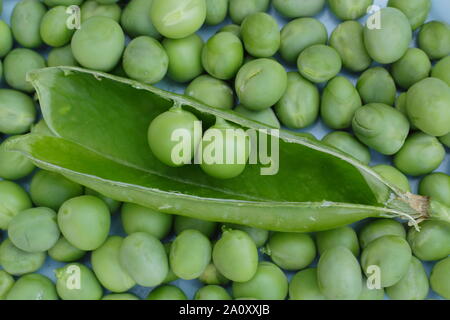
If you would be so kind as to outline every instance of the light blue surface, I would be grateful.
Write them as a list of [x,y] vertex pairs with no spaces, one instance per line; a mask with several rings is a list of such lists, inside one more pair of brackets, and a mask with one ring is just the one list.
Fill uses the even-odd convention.
[[[432,7],[431,12],[427,21],[434,20],[445,21],[450,24],[450,0],[432,0]],[[327,7],[323,12],[316,16],[321,21],[326,25],[329,35],[340,22],[330,11]],[[186,293],[189,298],[192,298],[195,292],[202,284],[196,280],[188,281],[182,280],[178,280],[173,283],[178,286]],[[45,264],[39,272],[55,280],[53,269],[64,266],[64,263],[59,263],[48,258]],[[177,93],[183,93],[185,86],[175,83],[169,79],[165,79],[155,86]],[[307,129],[301,131],[312,132],[319,140],[331,130],[319,121]],[[2,19],[9,23],[9,19],[14,6],[20,0],[3,0],[3,8]],[[202,28],[199,34],[206,40],[218,30],[225,25],[232,23],[229,18],[223,23],[216,26]],[[391,164],[390,158],[382,155],[376,152],[372,152],[372,160],[370,165],[385,164]],[[111,233],[114,234],[125,235],[122,228],[119,216],[116,212],[113,219]],[[137,286],[130,291],[144,299],[152,288],[146,288]],[[446,158],[437,171],[449,174],[450,157],[448,152]],[[279,21],[280,28],[290,21],[281,16],[272,8],[268,11]],[[410,178],[410,182],[412,187],[413,192],[416,192],[419,178]],[[358,77],[353,74],[342,72],[342,74],[351,79],[355,83]],[[386,6],[387,0],[375,0],[374,4],[382,7]],[[434,263],[424,263],[429,274]],[[430,291],[429,299],[439,299],[439,296]],[[292,71],[296,71],[296,67],[285,65],[287,70]],[[28,188],[28,180],[22,181],[24,187]],[[89,255],[83,260],[89,265]],[[288,276],[289,278],[295,273],[289,272]],[[362,18],[360,22],[364,22],[366,18]],[[410,45],[415,47],[415,41]],[[359,223],[354,227],[358,229]],[[4,232],[4,237],[6,237],[6,232]]]

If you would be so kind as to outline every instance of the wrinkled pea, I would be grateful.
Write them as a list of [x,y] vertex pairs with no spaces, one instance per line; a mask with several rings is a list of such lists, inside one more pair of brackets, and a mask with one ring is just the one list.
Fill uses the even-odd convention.
[[201,75],[195,79],[186,87],[185,92],[186,95],[191,97],[210,106],[215,107],[221,109],[229,109],[233,108],[234,104],[234,94],[232,89],[226,82],[212,77],[208,75]]
[[431,288],[437,293],[441,296],[446,299],[450,299],[450,276],[449,278],[450,270],[450,257],[447,257],[436,264],[433,268],[431,273],[430,280]]
[[450,54],[450,25],[444,22],[436,21],[431,21],[422,26],[418,36],[418,44],[421,49],[426,52],[431,59],[439,59],[444,57]]
[[26,48],[36,48],[42,45],[42,39],[40,35],[40,27],[41,21],[46,12],[46,8],[40,1],[30,0],[22,0],[15,5],[11,17],[11,29],[15,40],[21,45]]
[[11,50],[13,46],[13,38],[12,33],[10,28],[6,22],[2,20],[0,20],[0,58],[2,58],[8,54]]
[[179,288],[175,286],[171,285],[165,285],[156,288],[152,290],[149,294],[147,298],[147,300],[187,300],[187,298],[184,292]]
[[233,22],[240,25],[247,16],[254,13],[267,11],[269,6],[270,0],[229,0],[229,14]]
[[152,4],[152,0],[131,0],[122,11],[121,20],[120,20],[122,27],[127,34],[132,37],[143,36],[149,36],[154,38],[159,39],[161,36],[154,26],[151,19],[150,14]]
[[286,17],[291,18],[303,17],[308,16],[313,16],[321,12],[325,5],[325,0],[316,0],[312,1],[308,0],[274,0],[273,3],[274,8],[280,13]]
[[69,45],[62,47],[56,48],[52,48],[48,55],[47,59],[47,63],[49,67],[64,66],[78,66],[78,64],[73,55],[72,50],[70,44]]
[[276,128],[280,128],[280,123],[275,113],[271,108],[263,110],[257,111],[250,110],[241,105],[237,105],[234,111],[249,119],[259,122],[268,126]]
[[49,256],[54,260],[62,262],[72,262],[81,259],[85,255],[86,251],[78,249],[68,242],[64,237],[60,237],[53,247],[48,250]]
[[341,71],[342,61],[338,52],[332,47],[324,45],[314,45],[304,50],[299,56],[297,62],[298,69],[302,76],[311,81],[317,83],[325,82],[333,78]]
[[289,287],[289,300],[326,300],[325,296],[321,293],[318,285],[317,274],[317,268],[308,268],[297,273],[293,276],[290,282]]
[[450,255],[450,224],[446,222],[429,220],[421,223],[420,225],[420,231],[418,231],[414,228],[410,228],[407,239],[410,245],[414,255],[423,261],[434,261],[442,259]]
[[325,136],[322,140],[324,143],[347,154],[365,164],[369,164],[371,160],[370,152],[368,148],[357,140],[353,135],[347,132],[341,131],[334,131]]
[[328,250],[335,247],[341,246],[346,248],[350,250],[356,258],[359,254],[359,247],[358,238],[353,228],[347,226],[339,228],[320,232],[316,234],[317,247],[320,255],[324,253]]
[[266,13],[260,12],[259,13],[255,13],[246,17],[241,26],[241,34],[246,51],[251,55],[258,58],[267,58],[272,56],[279,50],[281,38],[279,28],[276,20],[270,15]]
[[421,262],[417,258],[413,256],[410,263],[408,270],[404,276],[394,285],[390,287],[386,288],[386,292],[389,297],[394,300],[423,300],[427,297],[429,289],[429,283],[427,275],[423,266]]
[[41,268],[44,264],[46,255],[45,252],[37,252],[33,253],[24,251],[18,248],[12,243],[10,239],[5,239],[0,246],[0,264],[5,271],[12,275],[20,275],[28,273],[34,272]]
[[7,229],[8,226],[11,219],[20,212],[24,210],[32,207],[32,204],[28,194],[21,186],[13,182],[2,180],[0,183],[0,229]]
[[119,22],[121,14],[121,9],[116,3],[102,4],[98,1],[92,0],[88,0],[83,3],[81,7],[81,21],[82,23],[93,17],[102,17],[109,18],[115,21],[115,22]]
[[52,281],[48,278],[42,275],[38,274],[28,274],[19,278],[15,283],[6,296],[6,300],[58,300],[58,296],[55,289],[55,286]]
[[450,86],[450,56],[447,56],[439,61],[433,68],[431,74],[432,77],[437,78],[445,82]]
[[406,1],[400,0],[389,0],[388,5],[389,7],[393,7],[398,9],[404,13],[407,17],[410,23],[413,30],[417,29],[419,27],[424,23],[427,18],[431,8],[431,0],[410,0]]
[[228,293],[224,288],[217,285],[208,285],[199,289],[195,294],[194,299],[197,300],[231,300],[231,296]]
[[[103,290],[93,271],[84,265],[79,263],[70,263],[61,268],[55,270],[56,279],[56,289],[60,298],[64,300],[100,300],[103,295]],[[78,285],[74,285],[74,277],[79,279]]]
[[328,4],[331,10],[339,19],[344,20],[355,20],[360,18],[365,15],[369,7],[373,4],[373,0],[328,0]]
[[375,240],[379,238],[387,235],[391,235],[398,236],[404,238],[406,237],[406,233],[405,229],[402,224],[395,220],[391,219],[376,219],[363,226],[363,227],[359,233],[359,238],[361,249],[366,248],[368,244]]
[[34,164],[27,158],[22,154],[18,152],[6,150],[5,144],[9,141],[13,141],[16,137],[12,136],[4,140],[0,145],[0,177],[4,179],[15,180],[23,178],[30,174],[35,168]]
[[444,173],[437,172],[426,176],[420,181],[419,188],[419,194],[430,197],[433,199],[438,201],[445,205],[450,207],[450,176]]
[[362,73],[358,80],[357,85],[357,89],[362,99],[365,104],[374,103],[381,103],[386,104],[391,106],[395,104],[394,103],[396,95],[396,88],[395,83],[388,71],[381,67],[374,67]]
[[427,78],[430,72],[431,68],[431,63],[426,53],[421,50],[417,48],[409,48],[403,57],[392,65],[391,72],[394,79],[398,85],[405,89],[409,89],[413,85],[421,80]]
[[377,173],[384,179],[390,183],[394,186],[405,192],[411,192],[411,189],[408,178],[402,173],[399,170],[392,166],[388,165],[382,165],[378,165],[371,168]]
[[206,24],[211,25],[215,25],[219,24],[224,21],[227,15],[228,11],[228,6],[229,0],[206,0],[206,18],[205,20]]

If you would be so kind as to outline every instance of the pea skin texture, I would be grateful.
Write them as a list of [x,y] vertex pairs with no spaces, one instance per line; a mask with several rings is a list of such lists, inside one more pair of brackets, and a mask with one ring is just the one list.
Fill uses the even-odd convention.
[[360,18],[366,14],[368,8],[373,4],[373,0],[328,0],[328,4],[331,10],[339,19],[344,20],[355,20]]
[[185,230],[192,229],[199,231],[205,235],[206,237],[211,238],[216,232],[218,223],[216,222],[209,221],[192,218],[187,217],[183,216],[176,216],[174,220],[174,230],[177,235],[181,233]]
[[430,280],[431,288],[437,293],[441,296],[446,299],[450,299],[450,279],[448,276],[450,272],[450,257],[447,257],[436,264],[433,268],[431,273]]
[[233,22],[240,25],[247,16],[259,12],[265,12],[268,8],[271,0],[248,0],[244,1],[240,0],[229,0],[229,14]]
[[252,56],[260,58],[265,58],[273,56],[278,50],[280,46],[281,37],[278,24],[274,18],[268,14],[259,12],[246,17],[241,26],[241,33],[246,51]]
[[55,286],[52,281],[48,278],[42,275],[38,274],[27,274],[18,279],[6,296],[6,300],[58,300],[58,296],[55,289]]
[[157,30],[164,36],[168,38],[177,39],[186,37],[196,32],[203,24],[206,18],[206,4],[205,0],[153,0],[150,13],[152,21]]
[[40,26],[40,34],[42,39],[44,43],[53,47],[59,47],[65,45],[69,43],[74,32],[74,29],[69,29],[66,24],[66,23],[70,15],[66,13],[67,8],[63,6],[58,6],[49,10],[43,17]]
[[153,38],[145,36],[141,36],[132,40],[125,49],[123,56],[123,67],[127,75],[131,78],[145,83],[152,84],[156,83],[163,79],[166,74],[168,69],[169,59],[164,49],[160,43]]
[[286,17],[291,18],[301,17],[308,16],[313,16],[319,13],[323,9],[325,4],[325,0],[317,0],[313,1],[305,0],[274,0],[273,3],[274,8],[280,13]]
[[82,28],[77,30],[72,37],[71,45],[74,57],[80,65],[86,68],[102,71],[110,71],[116,66],[120,59],[125,45],[125,36],[119,24],[110,18],[102,17],[94,17],[82,23]]
[[81,9],[81,21],[82,23],[87,20],[93,17],[102,17],[109,18],[115,21],[115,22],[119,22],[121,14],[121,9],[116,3],[102,4],[95,0],[87,0],[82,4]]
[[[63,267],[55,270],[56,282],[56,289],[60,298],[64,300],[100,300],[103,294],[103,290],[100,284],[91,269],[80,263],[73,263],[67,264]],[[75,282],[78,277],[78,283]]]
[[221,109],[231,109],[234,104],[234,94],[232,88],[226,82],[212,77],[207,75],[201,75],[195,79],[186,87],[185,92],[186,95],[191,97],[210,106],[215,107]]
[[280,123],[277,117],[274,112],[271,108],[259,111],[254,111],[247,109],[243,106],[242,105],[238,105],[234,110],[236,112],[242,115],[243,116],[271,127],[276,128],[280,128]]
[[288,84],[287,74],[283,66],[277,62],[270,59],[261,58],[251,61],[245,64],[239,71],[236,77],[235,84],[235,89],[241,103],[246,107],[252,110],[261,110],[266,109],[276,104],[284,94]]
[[389,182],[394,186],[405,192],[411,192],[411,188],[409,184],[408,178],[396,168],[389,165],[378,165],[371,168],[377,173],[384,179]]
[[339,150],[348,155],[358,160],[366,165],[370,163],[371,157],[369,149],[355,138],[354,136],[347,132],[343,131],[335,131],[326,135],[321,141],[334,148]]
[[415,48],[409,48],[403,57],[392,65],[391,71],[392,75],[395,80],[397,84],[403,88],[408,89],[413,85],[418,82],[428,77],[430,73],[431,69],[431,63],[426,53],[419,49]]
[[159,39],[161,36],[154,26],[151,20],[149,12],[150,12],[153,0],[131,0],[122,11],[121,20],[121,25],[124,30],[128,35],[132,37],[143,36],[149,36],[154,38]]
[[187,298],[185,294],[182,290],[175,286],[171,285],[167,285],[159,287],[158,287],[152,290],[149,294],[147,298],[147,300],[187,300]]
[[394,105],[396,94],[396,88],[395,83],[389,72],[385,69],[381,67],[375,67],[365,71],[359,78],[356,86],[359,93],[362,99],[365,104],[374,103],[382,103],[390,106]]
[[387,64],[395,62],[403,56],[408,48],[412,38],[412,33],[411,26],[406,16],[398,9],[388,7],[376,12],[375,15],[380,15],[380,27],[374,26],[373,16],[369,17],[368,21],[364,28],[364,41],[367,50],[372,59],[381,64]]
[[197,300],[231,300],[231,298],[227,291],[222,287],[215,285],[209,285],[201,288],[195,293],[194,299]]
[[73,262],[80,259],[85,255],[86,251],[78,249],[69,243],[64,237],[60,237],[53,247],[48,250],[49,256],[54,260],[62,262]]
[[402,224],[392,219],[376,219],[363,226],[359,234],[359,239],[361,248],[364,249],[370,243],[375,240],[379,238],[387,235],[391,235],[398,236],[404,238],[406,237],[406,233],[405,229]]
[[293,276],[290,282],[289,287],[289,300],[326,300],[325,296],[321,293],[318,286],[317,275],[317,268],[308,268],[297,273]]
[[410,228],[407,239],[410,245],[414,255],[423,261],[434,261],[442,259],[446,257],[450,254],[450,224],[445,222],[429,220],[430,221],[425,221],[420,224],[420,233],[414,228]]
[[18,248],[12,243],[10,239],[5,239],[0,246],[0,263],[4,270],[10,274],[18,276],[29,273],[34,272],[41,268],[45,261],[46,256],[45,252],[41,252],[33,253],[24,251]]
[[425,24],[421,29],[418,36],[418,42],[419,48],[426,52],[430,59],[439,59],[444,57],[450,54],[450,25],[444,22],[432,21]]
[[450,56],[447,56],[439,61],[434,67],[432,71],[431,75],[433,78],[437,78],[445,82],[450,86]]
[[224,21],[226,17],[228,12],[228,8],[229,0],[206,0],[206,18],[205,20],[206,24],[211,25],[215,25],[219,24]]
[[172,226],[173,217],[171,215],[162,213],[131,203],[126,203],[122,206],[121,213],[121,219],[124,230],[128,235],[137,232],[145,232],[154,236],[159,239],[161,239],[168,235]]
[[2,20],[0,20],[0,58],[2,58],[7,55],[8,52],[12,49],[13,45],[13,38],[12,33],[10,28],[6,22]]
[[312,82],[319,83],[325,82],[333,78],[340,72],[342,65],[342,61],[338,52],[334,48],[324,45],[314,45],[304,50],[298,58],[297,65],[301,75]]
[[107,205],[101,200],[92,196],[80,196],[69,200],[64,203],[58,211],[58,224],[63,235],[71,244],[80,249],[88,251],[96,249],[101,246],[106,239],[109,233],[111,217]]
[[419,27],[424,23],[427,18],[431,8],[431,0],[411,0],[407,1],[397,0],[389,0],[388,5],[389,7],[393,7],[398,9],[404,13],[407,17],[410,23],[413,30],[417,29]]
[[357,236],[355,230],[347,226],[339,228],[326,231],[319,232],[316,236],[317,246],[320,256],[329,249],[340,246],[344,247],[350,250],[356,258],[359,254],[359,245]]
[[0,183],[0,229],[7,229],[8,226],[11,219],[20,212],[33,206],[31,201],[26,191],[19,185],[13,182],[9,181],[2,180]]
[[30,0],[21,0],[14,8],[11,17],[11,29],[15,40],[21,45],[26,48],[38,48],[42,43],[42,39],[40,35],[39,28],[43,17],[46,12],[46,8],[40,1]]

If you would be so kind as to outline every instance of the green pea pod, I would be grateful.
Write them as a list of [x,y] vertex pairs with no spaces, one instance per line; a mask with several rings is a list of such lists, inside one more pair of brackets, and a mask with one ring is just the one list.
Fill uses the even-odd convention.
[[[164,213],[176,214],[204,220],[241,224],[267,230],[287,232],[306,232],[332,229],[370,217],[401,217],[411,220],[437,216],[450,221],[450,209],[440,206],[434,206],[438,211],[430,211],[427,198],[405,193],[384,180],[367,166],[337,150],[304,136],[284,130],[274,131],[262,124],[243,117],[231,110],[213,108],[188,98],[133,81],[106,74],[73,67],[55,67],[34,71],[28,75],[38,94],[44,117],[54,136],[31,134],[7,143],[5,147],[9,150],[21,151],[40,167],[57,172],[106,196],[116,200],[136,203]],[[279,163],[273,159],[272,166],[279,165],[277,173],[272,175],[261,175],[271,165],[249,164],[241,175],[233,179],[219,180],[204,174],[198,165],[187,165],[180,168],[168,167],[154,157],[147,144],[147,127],[152,120],[175,104],[195,114],[207,128],[219,117],[244,128],[260,129],[279,144]]]

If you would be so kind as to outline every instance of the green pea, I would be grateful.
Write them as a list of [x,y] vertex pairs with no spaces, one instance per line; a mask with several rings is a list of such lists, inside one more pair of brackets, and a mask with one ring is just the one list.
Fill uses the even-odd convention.
[[277,232],[272,234],[267,245],[264,250],[265,253],[269,255],[273,262],[280,267],[286,270],[300,270],[310,265],[316,257],[316,248],[313,240],[311,236],[307,234],[297,233],[285,233]]
[[357,89],[362,99],[365,104],[374,103],[382,103],[390,106],[394,105],[396,94],[396,88],[394,80],[388,72],[384,68],[380,67],[374,67],[363,72],[357,82]]
[[413,256],[410,263],[407,273],[396,284],[392,286],[387,288],[386,291],[389,297],[394,300],[424,300],[428,296],[429,288],[429,284],[427,275],[423,266],[421,262],[417,258]]
[[317,245],[318,250],[320,255],[332,248],[340,246],[344,247],[350,250],[356,258],[359,254],[359,247],[358,238],[356,233],[353,228],[347,226],[317,233],[316,237]]
[[91,261],[93,270],[102,286],[113,292],[124,292],[133,287],[136,283],[122,267],[119,260],[120,250],[123,242],[123,238],[118,236],[111,236],[98,248],[92,252]]
[[434,261],[442,259],[450,255],[450,224],[445,222],[429,220],[421,223],[420,226],[420,231],[418,231],[414,228],[410,228],[407,239],[412,249],[414,255],[423,261]]
[[36,48],[42,45],[42,41],[39,30],[42,18],[46,12],[46,8],[40,1],[30,0],[22,0],[16,4],[11,15],[11,29],[15,40],[24,47],[29,48]]
[[[151,123],[148,129],[148,142],[154,156],[166,165],[173,167],[179,167],[189,163],[190,164],[201,138],[201,134],[200,130],[195,130],[195,127],[198,120],[196,116],[190,112],[184,110],[180,107],[174,107],[169,110],[157,116]],[[172,138],[174,135],[183,132],[183,140],[186,134],[189,134],[189,139],[190,149],[186,152],[176,147],[180,144],[180,142]]]
[[327,30],[323,23],[316,19],[312,18],[299,18],[289,22],[282,28],[281,32],[280,53],[283,59],[288,62],[293,64],[296,63],[298,57],[303,50],[310,46],[318,44],[326,44],[328,37]]
[[248,281],[254,277],[258,267],[258,252],[255,243],[247,233],[239,230],[225,230],[220,238],[214,246],[212,254],[213,261],[219,272],[232,281],[243,282]]
[[361,143],[351,134],[347,132],[341,131],[334,131],[325,136],[322,140],[324,143],[354,158],[367,165],[370,163],[371,159],[370,151],[366,146]]
[[187,300],[187,298],[184,292],[179,288],[175,286],[171,285],[167,285],[159,287],[158,287],[152,290],[149,294],[147,298],[147,300]]
[[375,240],[384,236],[391,235],[406,238],[406,233],[405,229],[402,224],[395,220],[391,219],[376,219],[363,226],[363,227],[359,233],[359,237],[360,245],[361,249],[367,248],[368,244]]
[[14,246],[10,239],[5,239],[0,246],[0,264],[5,271],[12,275],[20,275],[35,272],[43,266],[46,256],[45,252],[30,253],[22,250]]
[[372,59],[369,55],[365,46],[364,41],[363,27],[358,21],[347,21],[340,24],[335,28],[330,37],[330,46],[334,48],[338,52],[342,59],[343,67],[353,72],[360,72],[365,70],[372,64]]
[[375,266],[379,268],[380,283],[382,287],[389,287],[394,285],[402,279],[408,271],[412,256],[410,247],[407,242],[403,237],[392,235],[386,235],[370,242],[364,249],[361,256],[361,263],[363,270],[367,277],[371,276],[372,272],[371,267]]
[[53,47],[58,47],[63,46],[69,43],[71,39],[75,29],[69,29],[66,24],[69,16],[66,12],[67,7],[63,6],[56,6],[46,12],[41,21],[40,28],[40,34],[42,39],[44,43]]
[[117,4],[113,3],[105,4],[101,4],[99,1],[89,0],[83,3],[81,7],[81,21],[82,23],[93,17],[102,17],[109,18],[115,21],[115,22],[119,22],[121,15],[121,8]]
[[0,270],[0,300],[5,300],[6,296],[10,290],[13,286],[15,282],[14,278],[9,274],[3,270]]
[[419,185],[419,194],[430,197],[438,201],[447,206],[450,206],[450,176],[443,173],[437,172],[426,176],[422,179]]
[[437,78],[445,82],[450,86],[450,56],[447,56],[439,61],[434,67],[432,70],[431,75],[433,78]]
[[387,105],[379,103],[370,103],[356,110],[352,123],[352,127],[355,134],[361,142],[381,153],[386,155],[390,155],[394,154],[400,150],[404,144],[409,132],[410,126],[407,118],[399,111]]
[[107,197],[100,193],[92,189],[86,187],[85,190],[85,195],[91,195],[96,197],[104,201],[107,206],[108,206],[110,213],[112,213],[116,212],[119,208],[121,204],[122,203],[118,201],[111,198]]
[[[136,283],[142,286],[155,286],[161,284],[166,278],[169,269],[167,255],[164,247],[158,239],[151,235],[141,232],[130,234],[125,238],[120,249],[120,261],[122,266],[129,275],[134,279]],[[152,272],[147,271],[152,270]]]
[[431,288],[437,293],[441,296],[446,299],[450,299],[450,277],[448,276],[450,273],[450,257],[447,257],[436,264],[433,268],[431,273],[430,280]]
[[244,116],[245,117],[250,119],[261,123],[274,128],[280,128],[280,123],[275,113],[271,108],[263,110],[257,111],[250,110],[246,108],[242,105],[238,105],[234,110],[236,112]]
[[129,293],[117,293],[115,294],[109,294],[104,296],[101,300],[140,300],[136,295]]
[[60,237],[53,247],[48,250],[49,256],[54,260],[62,262],[73,262],[80,259],[85,255],[86,251],[78,249],[69,243],[64,237]]
[[240,25],[247,16],[259,12],[264,12],[268,10],[270,2],[270,0],[244,0],[246,1],[238,0],[229,0],[229,13],[231,18],[233,22]]
[[78,64],[73,55],[72,50],[70,44],[69,45],[62,47],[56,48],[52,48],[48,55],[47,59],[47,63],[49,67],[64,66],[78,66]]
[[289,287],[289,300],[326,300],[325,296],[321,293],[318,285],[317,274],[317,268],[308,268],[297,273],[293,276],[290,282]]
[[243,282],[233,282],[232,287],[233,296],[236,298],[252,297],[263,300],[284,300],[288,293],[288,281],[282,270],[274,264],[267,262],[260,262],[258,266],[255,274],[250,280]]
[[323,91],[322,95],[320,111],[321,111],[321,118],[327,126],[333,129],[342,129],[350,127],[356,110],[362,106],[362,102],[358,92],[352,83],[346,78],[341,76],[337,76],[329,82]]
[[281,98],[286,91],[288,80],[287,74],[283,66],[274,60],[262,58],[251,61],[243,65],[236,76],[235,85],[236,92],[241,103],[246,107],[252,110],[261,110],[266,109],[276,104]]
[[409,182],[407,177],[397,169],[395,167],[388,165],[378,165],[371,168],[377,173],[384,179],[390,183],[394,186],[405,192],[411,192],[411,190]]
[[450,147],[450,133],[444,136],[440,137],[439,136],[439,141],[444,145],[447,147]]
[[306,16],[313,16],[321,12],[325,5],[325,0],[316,0],[312,1],[308,0],[274,0],[273,3],[274,8],[280,13],[286,17],[291,18],[301,17]]
[[318,88],[312,83],[305,79],[296,72],[289,72],[287,75],[287,88],[279,101],[275,104],[275,111],[281,123],[285,126],[292,129],[298,129],[308,127],[316,121],[319,113],[319,103],[320,97]]
[[198,279],[203,283],[209,285],[225,285],[230,281],[222,275],[218,270],[213,263],[209,263],[206,267],[202,274],[200,275]]
[[277,52],[280,47],[281,36],[280,35],[279,27],[276,21],[270,14],[259,12],[247,16],[242,23],[241,28],[241,33],[246,51],[254,57],[263,58],[267,58],[272,56]]
[[434,78],[427,78],[415,84],[408,90],[407,97],[407,114],[412,123],[418,128],[429,135],[438,136],[443,136],[450,132],[450,88],[444,81]]
[[311,81],[317,83],[325,82],[333,78],[341,71],[342,61],[338,52],[334,48],[324,45],[313,45],[302,52],[298,58],[297,63],[298,68],[302,76]]
[[241,38],[241,27],[238,25],[234,24],[230,24],[220,28],[217,32],[217,33],[224,32],[229,32],[233,34],[239,38],[240,40]]
[[224,21],[227,15],[228,11],[228,6],[229,0],[206,0],[206,21],[205,19],[206,24],[211,25],[215,25],[219,24]]
[[358,299],[359,300],[384,300],[385,292],[384,288],[378,288],[380,289],[373,288],[368,286],[366,278],[363,278],[363,284],[362,291]]
[[65,201],[83,194],[83,186],[71,181],[59,174],[48,171],[42,170],[36,173],[31,180],[30,189],[30,194],[34,204],[38,206],[47,207],[57,211]]
[[170,215],[158,212],[148,208],[142,207],[142,206],[130,203],[126,203],[122,206],[121,215],[122,224],[126,234],[131,234],[137,232],[145,232],[154,236],[159,239],[161,239],[167,236],[172,226],[173,217]]
[[38,69],[45,68],[46,64],[45,59],[38,53],[32,50],[23,48],[17,48],[10,51],[4,60],[4,77],[8,85],[14,89],[24,91],[30,93],[34,91],[32,84],[26,80],[26,74],[31,71]]
[[408,89],[413,85],[418,82],[428,77],[430,73],[431,69],[431,63],[426,53],[419,49],[415,48],[409,48],[401,59],[395,62],[392,66],[391,71],[392,75],[395,80],[397,84],[403,88]]
[[36,117],[36,112],[33,100],[28,96],[21,92],[9,89],[0,89],[0,132],[7,134],[19,134],[27,132],[30,128]]
[[206,17],[206,4],[205,0],[153,0],[150,12],[153,23],[157,30],[164,36],[168,38],[178,39],[186,37],[196,32],[204,24]]
[[95,197],[86,195],[84,196],[76,197],[66,201],[60,208],[58,214],[58,222],[61,232],[68,241],[77,248],[88,251],[98,249],[107,238],[109,232],[111,220],[110,214],[108,208],[103,201]]
[[56,290],[61,299],[66,300],[100,300],[103,295],[103,290],[93,271],[84,265],[79,263],[70,263],[59,269],[55,269],[56,281]]
[[4,140],[0,145],[0,177],[4,179],[17,180],[25,177],[29,175],[35,168],[34,164],[27,158],[22,154],[18,152],[6,150],[5,145],[9,142],[19,137],[17,136],[13,136]]
[[145,83],[152,84],[156,83],[163,79],[166,74],[168,69],[169,59],[162,45],[156,39],[146,36],[141,36],[132,40],[125,49],[123,56],[123,67],[127,75],[131,78]]
[[413,30],[417,29],[419,27],[424,23],[427,18],[431,8],[431,0],[411,0],[407,1],[397,0],[389,0],[388,5],[389,7],[393,7],[398,9],[404,13],[407,17],[410,23]]
[[201,59],[201,55],[204,44],[202,38],[196,34],[193,34],[185,38],[179,39],[164,39],[162,43],[169,58],[168,74],[170,78],[178,82],[184,83],[192,80],[198,76],[203,72],[203,67]]
[[181,233],[186,230],[193,229],[203,233],[206,237],[211,238],[216,232],[218,223],[216,222],[203,220],[182,216],[175,216],[174,223],[174,230],[177,235]]
[[232,299],[230,295],[228,293],[223,287],[216,285],[206,285],[208,286],[201,287],[195,294],[194,299],[197,300],[230,300]]
[[353,300],[358,298],[362,290],[362,277],[360,265],[355,257],[349,249],[341,246],[337,246],[326,250],[320,257],[317,268],[317,274],[318,284],[320,291],[327,299],[340,300]]
[[410,128],[414,130],[415,129],[417,129],[414,124],[412,124],[407,113],[407,92],[404,92],[399,95],[398,96],[395,101],[395,108],[407,117],[410,123]]
[[230,32],[220,32],[210,38],[204,47],[202,53],[202,64],[206,71],[212,76],[218,79],[228,80],[234,77],[243,63],[244,55],[244,50],[241,42],[239,38]]
[[373,0],[328,0],[328,4],[331,10],[339,19],[344,20],[355,20],[360,18],[366,14],[368,8],[373,4]]
[[412,135],[407,139],[404,145],[394,157],[394,164],[399,170],[408,175],[416,176],[428,174],[437,169],[444,159],[445,157],[445,149],[436,137],[431,136],[420,132]]
[[153,0],[131,0],[125,7],[122,12],[121,19],[121,23],[122,27],[127,34],[132,37],[143,36],[147,36],[159,39],[161,36],[154,26],[150,17],[150,12]]
[[418,38],[418,42],[419,48],[426,52],[430,59],[440,59],[450,54],[450,26],[448,23],[437,21],[432,21],[423,25],[419,33]]
[[20,212],[27,209],[32,207],[31,201],[26,191],[19,185],[13,182],[2,180],[4,181],[0,181],[0,229],[7,229],[8,226],[11,219]]
[[243,231],[247,233],[253,240],[258,248],[263,246],[267,241],[269,237],[269,231],[257,228],[250,227],[242,225],[232,224],[228,224],[223,226],[226,228],[229,228]]
[[[82,27],[75,32],[72,38],[71,45],[73,54],[78,63],[86,68],[102,71],[110,71],[116,66],[120,59],[125,45],[125,36],[119,24],[112,19],[98,16],[87,20],[82,23]],[[104,37],[106,33],[108,36]]]
[[208,105],[216,108],[225,109],[231,109],[234,104],[234,96],[232,88],[224,81],[217,79],[207,75],[201,75],[195,79],[186,87],[185,92],[186,95],[196,99]]
[[8,54],[11,50],[13,46],[13,38],[12,33],[10,28],[6,22],[2,20],[0,20],[0,58],[2,58]]
[[19,278],[15,283],[6,296],[6,300],[58,300],[58,296],[55,289],[55,286],[52,281],[48,278],[42,275],[38,274],[28,274]]
[[62,5],[68,6],[71,5],[79,5],[85,0],[45,0],[43,1],[48,7],[52,7]]

